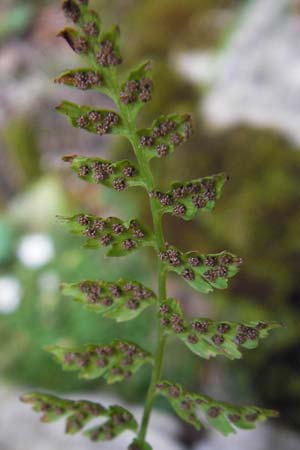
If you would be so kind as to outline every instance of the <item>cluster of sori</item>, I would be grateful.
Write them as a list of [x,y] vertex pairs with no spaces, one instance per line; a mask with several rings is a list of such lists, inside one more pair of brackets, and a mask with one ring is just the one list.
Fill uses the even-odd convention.
[[227,434],[235,430],[232,426],[243,429],[251,429],[255,427],[254,422],[264,420],[269,417],[276,417],[276,412],[271,410],[267,410],[255,407],[237,407],[231,404],[223,402],[218,402],[208,396],[194,394],[185,391],[177,384],[166,381],[164,381],[157,384],[157,390],[159,394],[167,397],[177,413],[188,422],[193,424],[197,428],[201,428],[201,423],[197,415],[199,409],[204,413],[208,421],[218,429],[225,429]]
[[[223,342],[224,344],[225,339],[223,335],[227,333],[230,329],[230,325],[226,323],[221,323],[217,325],[217,333],[212,335],[211,340],[214,344],[220,346]],[[208,332],[210,326],[210,322],[207,320],[197,320],[192,323],[192,327],[198,334],[202,335]],[[195,334],[187,336],[190,343],[194,343],[198,342],[198,338]]]
[[118,54],[118,53],[114,47],[113,43],[109,40],[106,40],[100,43],[101,47],[100,51],[96,54],[96,59],[99,65],[105,67],[114,66],[118,65],[122,63],[122,59]]
[[[71,20],[75,23],[79,22],[81,15],[80,7],[73,1],[71,0],[66,0],[63,4],[62,9],[66,17],[67,18]],[[79,3],[83,5],[87,5],[89,1],[85,1],[79,0],[78,4]]]
[[75,23],[76,23],[80,20],[81,14],[80,9],[77,5],[76,3],[71,0],[69,1],[65,1],[63,4],[62,8],[63,12],[67,19],[73,20],[71,21]]
[[187,206],[183,203],[179,201],[179,199],[186,200],[192,199],[192,205],[197,209],[205,208],[209,202],[215,201],[217,196],[215,183],[213,179],[209,180],[205,179],[201,181],[191,182],[177,186],[170,192],[165,193],[160,191],[153,191],[149,194],[158,200],[163,208],[167,208],[172,207],[171,212],[177,216],[184,216],[187,211]]
[[67,28],[59,32],[59,36],[65,39],[66,43],[67,42],[74,52],[80,55],[88,53],[90,48],[88,42],[86,38],[78,35],[74,30]]
[[82,227],[81,232],[82,234],[90,239],[96,239],[101,245],[106,246],[117,244],[119,244],[127,251],[132,250],[141,244],[141,241],[146,238],[148,234],[146,230],[140,225],[138,221],[134,219],[130,221],[128,225],[117,218],[109,217],[105,219],[88,215],[81,215],[81,214],[69,220],[76,220],[78,224]]
[[[157,388],[160,392],[164,393],[165,390],[167,390],[167,395],[173,399],[177,399],[180,403],[180,408],[184,411],[193,410],[200,405],[209,403],[202,398],[194,399],[187,393],[182,392],[182,391],[178,385],[167,382],[162,382],[157,384]],[[221,413],[221,407],[212,406],[207,409],[207,415],[212,418],[218,417]],[[189,419],[192,421],[196,421],[197,419],[195,412],[189,412]]]
[[57,83],[75,87],[76,88],[82,90],[86,90],[96,88],[103,86],[103,79],[100,73],[98,72],[86,69],[77,70],[69,71],[56,78],[55,81]]
[[84,429],[86,425],[100,417],[106,417],[106,421],[100,425],[87,429],[84,434],[89,437],[92,441],[99,441],[110,440],[117,436],[125,430],[130,429],[135,431],[137,424],[131,413],[124,408],[119,406],[113,406],[106,408],[100,404],[84,400],[72,401],[73,400],[59,398],[51,395],[37,393],[35,394],[28,394],[21,397],[21,400],[26,403],[32,404],[35,411],[42,413],[41,421],[46,422],[51,422],[66,417],[66,422],[65,431],[69,434],[75,434]]
[[150,149],[154,148],[157,156],[160,157],[166,157],[173,149],[189,139],[192,133],[192,120],[190,114],[186,114],[180,117],[180,120],[166,117],[162,118],[155,122],[152,128],[141,132],[140,139],[140,144],[142,148]]
[[126,189],[127,185],[127,179],[130,179],[137,175],[138,171],[131,163],[127,164],[120,168],[118,164],[111,163],[101,160],[86,159],[83,164],[79,165],[78,172],[79,177],[84,178],[91,177],[92,180],[97,183],[101,183],[105,181],[109,181],[111,185],[115,190],[120,191]]
[[184,315],[179,301],[172,298],[169,298],[160,305],[159,316],[160,322],[166,335],[176,335],[192,352],[205,359],[209,359],[218,355],[222,355],[230,359],[237,359],[241,358],[243,349],[252,349],[258,346],[259,340],[264,339],[268,336],[270,331],[280,326],[280,324],[273,322],[266,323],[259,321],[252,321],[248,323],[241,323],[229,321],[223,321],[219,322],[206,318],[195,318],[191,320],[187,320]]
[[83,24],[83,29],[86,35],[92,38],[97,38],[99,34],[99,29],[98,25],[95,21],[91,20]]
[[[90,416],[97,417],[102,414],[105,410],[101,405],[89,401],[83,400],[75,401],[62,399],[42,393],[40,396],[35,398],[35,407],[37,411],[44,413],[41,420],[45,422],[53,420],[53,416],[63,416],[69,412],[73,412],[73,414],[67,423],[67,432],[71,432],[71,429],[75,427],[78,429],[83,428],[84,424],[83,421],[90,417]],[[24,396],[21,398],[26,402],[31,400],[30,396]]]
[[160,319],[161,323],[164,327],[168,328],[176,333],[187,333],[187,339],[190,344],[197,344],[206,334],[206,339],[212,343],[218,346],[224,343],[227,338],[238,345],[242,345],[248,340],[256,341],[260,336],[260,331],[269,327],[265,322],[259,322],[253,326],[248,326],[241,324],[229,322],[214,322],[206,318],[195,319],[189,323],[184,319],[182,314],[172,308],[171,302],[160,305]]
[[169,306],[166,304],[162,304],[160,307],[160,321],[161,325],[165,328],[172,327],[173,331],[176,333],[181,333],[187,330],[186,329],[186,328],[183,317],[182,317],[174,311],[171,315],[171,310]]
[[90,439],[93,441],[109,441],[113,439],[119,435],[123,430],[135,428],[136,427],[136,423],[133,417],[130,412],[122,408],[113,415],[111,420],[96,428],[90,433]]
[[79,167],[78,174],[81,177],[86,177],[86,176],[91,174],[92,173],[94,177],[94,180],[97,182],[103,181],[108,178],[114,173],[114,170],[112,164],[104,162],[100,162],[96,161],[91,165],[85,164],[83,164]]
[[207,281],[211,282],[216,281],[220,276],[220,278],[229,276],[229,272],[230,266],[234,266],[238,268],[242,263],[242,259],[226,252],[215,255],[202,255],[195,252],[190,252],[185,254],[181,252],[176,248],[166,243],[166,248],[159,252],[159,256],[160,260],[177,269],[182,268],[181,274],[186,280],[191,281],[195,279],[196,273],[200,269],[200,275],[204,277]]
[[154,294],[151,290],[136,282],[124,282],[122,281],[118,283],[98,282],[92,282],[87,281],[80,283],[79,288],[81,292],[85,294],[87,302],[93,304],[101,304],[107,307],[111,307],[115,303],[125,302],[125,307],[134,310],[139,308],[141,302],[153,298]]
[[[82,11],[80,7],[72,0],[66,0],[63,5],[63,9],[65,16],[76,24],[84,34],[80,34],[77,30],[66,28],[60,34],[68,43],[75,52],[81,54],[86,54],[90,52],[95,52],[95,61],[101,66],[105,68],[109,67],[116,66],[122,63],[122,59],[114,41],[105,36],[99,43],[98,39],[99,33],[98,16],[92,11]],[[80,2],[84,7],[87,3]]]
[[80,115],[76,118],[76,124],[79,128],[88,129],[89,131],[93,131],[97,134],[101,136],[111,132],[112,128],[116,127],[119,123],[119,116],[115,113],[111,111],[105,111],[107,112],[99,111],[90,111],[89,113]]
[[123,322],[134,318],[140,314],[143,310],[157,303],[157,298],[153,291],[147,288],[143,285],[135,281],[121,279],[116,282],[100,281],[97,282],[88,280],[80,283],[73,283],[69,284],[65,283],[61,286],[64,294],[71,297],[82,304],[87,309],[119,322]]
[[238,268],[242,263],[242,259],[238,257],[233,261],[230,255],[225,254],[220,256],[219,258],[215,256],[207,256],[205,259],[205,264],[207,267],[211,267],[211,269],[207,270],[203,275],[206,280],[212,282],[216,281],[220,277],[224,277],[228,276],[228,265],[235,264]]
[[244,344],[247,340],[256,340],[259,336],[259,334],[261,330],[265,330],[268,326],[267,324],[263,322],[259,322],[256,326],[256,327],[247,326],[243,324],[240,324],[238,328],[238,333],[235,338],[236,343],[240,345]]
[[140,80],[130,80],[126,82],[122,89],[120,93],[120,101],[126,105],[138,102],[139,101],[146,103],[151,100],[153,84],[151,80],[147,78],[143,78]]
[[64,349],[57,347],[50,347],[49,351],[55,355],[59,362],[66,366],[68,370],[79,370],[83,372],[83,377],[88,378],[95,378],[100,375],[105,377],[111,382],[119,381],[120,379],[130,377],[132,374],[131,368],[134,372],[137,369],[136,364],[149,358],[149,354],[136,345],[131,343],[117,341],[112,344],[103,346],[93,345],[89,345],[81,349]]

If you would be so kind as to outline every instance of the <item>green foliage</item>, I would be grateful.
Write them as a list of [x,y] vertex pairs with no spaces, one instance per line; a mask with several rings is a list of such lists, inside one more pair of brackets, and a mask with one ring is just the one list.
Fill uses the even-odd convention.
[[[102,258],[101,251],[83,251],[77,236],[73,236],[52,220],[56,226],[48,231],[55,248],[59,250],[48,265],[36,270],[32,270],[23,266],[15,257],[15,248],[22,236],[14,227],[12,222],[6,224],[15,235],[9,243],[12,247],[5,266],[12,269],[23,288],[22,301],[19,308],[11,315],[0,315],[0,332],[1,340],[6,342],[6,349],[2,356],[0,368],[3,379],[10,383],[27,386],[38,390],[64,394],[68,393],[92,391],[105,388],[104,378],[87,381],[78,378],[76,372],[62,372],[61,367],[53,362],[49,353],[40,350],[53,343],[68,347],[82,346],[87,343],[111,343],[114,339],[129,340],[139,343],[148,351],[154,351],[153,332],[150,324],[155,318],[154,306],[138,315],[135,320],[116,323],[106,319],[100,314],[94,314],[69,297],[64,297],[59,290],[60,281],[70,282],[90,279],[95,280],[119,280],[123,275],[128,279],[144,280],[145,286],[151,286],[151,265],[146,252],[135,253],[128,257],[119,259],[117,264],[115,258],[106,258],[106,264],[101,263]],[[128,402],[137,402],[143,395],[147,387],[149,366],[144,366],[139,372],[123,383],[115,384],[114,391]],[[185,368],[188,378],[192,376],[186,363]],[[185,361],[192,361],[192,356],[186,353]],[[142,299],[140,309],[145,305]],[[177,373],[175,366],[172,373]],[[148,318],[145,324],[145,314]]]
[[108,91],[104,85],[103,74],[98,71],[94,71],[89,68],[80,68],[73,70],[69,70],[62,73],[54,80],[56,83],[65,85],[69,87],[73,87],[82,90],[93,90],[101,92],[107,95]]
[[146,103],[150,101],[152,97],[153,86],[152,79],[146,78],[151,69],[151,61],[146,61],[130,72],[123,82],[121,86],[120,98],[121,102],[125,104],[130,112],[131,117],[136,117],[138,113]]
[[2,135],[6,144],[9,154],[8,156],[16,163],[21,174],[22,184],[24,186],[37,179],[41,174],[41,169],[39,159],[39,149],[34,128],[28,120],[28,118],[21,116],[17,118],[11,119],[3,131]]
[[107,134],[107,133],[126,136],[128,132],[124,126],[118,114],[110,110],[97,109],[89,106],[79,105],[68,101],[64,101],[55,109],[59,112],[67,116],[74,127],[86,130],[86,131],[97,134],[100,136]]
[[171,184],[171,190],[166,192],[155,191],[152,195],[160,202],[162,213],[169,213],[182,218],[185,220],[190,220],[197,214],[199,210],[204,211],[211,211],[214,209],[216,202],[221,196],[224,184],[227,178],[225,173],[220,174],[198,179],[182,183],[178,182]]
[[64,370],[71,371],[80,371],[79,378],[92,379],[100,377],[104,377],[109,384],[121,381],[129,377],[139,369],[142,365],[153,362],[151,356],[134,343],[116,340],[109,345],[98,345],[90,344],[80,348],[65,348],[53,345],[45,349],[54,356],[56,361],[61,364]]
[[83,434],[93,441],[101,441],[110,440],[127,430],[135,431],[137,428],[137,424],[131,413],[122,407],[116,405],[105,408],[100,404],[84,400],[74,401],[60,398],[50,395],[38,393],[32,393],[21,396],[21,400],[26,403],[33,404],[32,408],[35,412],[42,413],[41,421],[46,423],[56,421],[67,416],[65,432],[69,434],[75,434],[81,431],[90,422],[96,418],[101,417],[107,417],[108,421],[98,426],[86,430]]
[[115,217],[103,218],[85,214],[81,214],[71,217],[62,217],[58,218],[67,225],[68,229],[73,233],[87,237],[85,248],[96,249],[102,247],[108,248],[107,256],[124,256],[133,251],[145,246],[154,246],[152,234],[135,219],[128,221],[123,221]]
[[78,175],[81,179],[89,183],[96,184],[103,184],[104,186],[118,190],[123,190],[130,186],[144,186],[144,182],[140,175],[136,165],[127,160],[116,162],[107,161],[100,158],[92,158],[75,156],[64,157],[64,160],[71,163],[71,167]]
[[160,320],[166,334],[169,335],[176,335],[194,353],[205,359],[221,355],[231,359],[242,358],[241,349],[253,349],[257,347],[260,339],[266,338],[271,330],[278,328],[282,325],[274,322],[268,323],[257,321],[253,321],[245,323],[237,323],[228,321],[216,322],[204,317],[192,319],[189,323],[184,316],[179,301],[173,299],[169,299],[161,304],[160,309]]
[[16,5],[7,12],[5,10],[5,4],[3,13],[0,19],[0,41],[1,43],[11,36],[22,35],[29,28],[31,20],[34,14],[34,10],[31,4],[25,3],[27,4],[22,4]]
[[166,270],[175,272],[186,280],[189,285],[199,292],[207,293],[211,292],[215,289],[226,289],[228,285],[228,279],[236,275],[242,262],[241,258],[237,257],[231,253],[223,251],[222,253],[204,255],[194,251],[192,252],[183,253],[175,247],[168,245],[168,247],[163,248],[159,254],[160,259],[162,260]]
[[188,114],[171,114],[167,116],[161,116],[153,122],[151,127],[147,129],[142,129],[137,132],[140,140],[140,145],[147,162],[156,157],[161,158],[173,153],[176,148],[188,140],[192,134],[192,127],[191,116]]
[[[211,425],[226,435],[234,431],[233,424],[240,428],[254,428],[254,422],[277,416],[275,412],[254,407],[238,407],[197,394],[185,393],[179,385],[160,381],[166,337],[174,333],[179,336],[192,352],[205,358],[222,354],[232,359],[241,357],[239,347],[250,348],[256,347],[260,338],[266,337],[269,330],[278,326],[257,321],[247,323],[217,322],[207,319],[195,319],[189,324],[183,316],[179,303],[171,299],[167,300],[166,279],[168,271],[174,271],[183,277],[195,290],[206,293],[227,287],[229,279],[238,272],[242,259],[228,252],[206,255],[194,251],[185,253],[165,242],[162,224],[162,215],[166,212],[172,212],[190,221],[199,209],[211,211],[220,196],[226,177],[222,174],[172,185],[171,191],[165,193],[157,192],[150,162],[154,157],[162,158],[174,152],[175,148],[189,139],[193,132],[191,116],[187,114],[171,114],[159,117],[150,128],[137,129],[136,116],[144,104],[151,100],[153,84],[147,76],[149,68],[148,63],[141,65],[121,81],[117,69],[122,62],[119,26],[114,26],[107,31],[101,29],[101,24],[96,14],[88,9],[88,0],[67,0],[62,4],[65,15],[75,24],[76,28],[65,28],[60,34],[75,52],[85,57],[89,64],[88,68],[62,74],[57,81],[81,89],[100,89],[112,99],[117,111],[110,111],[63,101],[57,110],[67,116],[73,126],[102,136],[108,133],[126,137],[132,145],[136,160],[136,165],[127,160],[115,163],[97,158],[65,157],[80,178],[90,183],[101,183],[120,192],[130,185],[143,187],[149,196],[154,232],[148,230],[135,219],[126,221],[113,217],[103,218],[85,214],[61,218],[71,232],[86,237],[86,247],[97,249],[103,246],[108,248],[107,256],[125,256],[134,250],[146,246],[154,248],[158,254],[158,296],[135,282],[121,280],[115,283],[91,281],[63,286],[64,291],[94,311],[119,321],[135,318],[142,309],[149,304],[148,299],[160,306],[161,322],[156,357],[131,342],[116,340],[109,345],[91,344],[81,347],[69,348],[53,345],[46,348],[67,371],[79,371],[80,378],[93,379],[103,376],[109,384],[126,379],[146,363],[153,363],[152,376],[141,424],[139,428],[131,414],[118,407],[111,407],[106,414],[109,418],[108,423],[85,432],[93,440],[112,439],[125,429],[136,430],[136,438],[130,446],[129,450],[152,449],[145,439],[155,395],[161,394],[166,396],[179,416],[199,428],[201,423],[196,414],[196,406],[200,408]],[[56,418],[57,411],[52,406],[74,410],[74,405],[50,397],[50,417]],[[24,401],[32,402],[39,411],[44,405],[38,394],[30,394]],[[80,429],[85,425],[85,416],[81,416]],[[182,200],[173,206],[174,197]],[[68,427],[73,431],[73,425]]]
[[235,432],[235,427],[247,430],[255,428],[256,422],[264,421],[269,418],[278,417],[278,412],[251,406],[236,406],[229,403],[217,401],[208,396],[193,393],[185,392],[180,385],[166,381],[161,381],[157,386],[157,390],[158,394],[165,396],[169,401],[175,411],[181,419],[193,425],[196,429],[200,429],[202,424],[197,414],[197,409],[201,410],[209,424],[225,436]]
[[91,281],[85,281],[80,283],[64,284],[62,288],[64,294],[70,296],[77,301],[83,304],[86,309],[100,314],[107,318],[114,319],[118,322],[127,321],[133,319],[141,313],[146,308],[157,302],[157,298],[153,291],[145,287],[140,283],[121,279],[114,283],[103,281],[99,282]]

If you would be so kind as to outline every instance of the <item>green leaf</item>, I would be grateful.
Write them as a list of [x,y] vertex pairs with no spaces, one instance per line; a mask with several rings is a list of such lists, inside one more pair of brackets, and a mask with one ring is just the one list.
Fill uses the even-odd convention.
[[138,440],[140,439],[136,439],[129,445],[128,450],[152,450],[152,447],[146,442]]
[[[22,401],[33,405],[33,411],[43,413],[41,421],[46,423],[53,422],[62,418],[68,415],[68,419],[66,428],[66,432],[73,434],[79,431],[90,421],[97,417],[106,415],[106,410],[102,405],[88,401],[83,400],[75,401],[59,398],[51,395],[40,393],[29,393],[21,397]],[[77,422],[77,426],[72,428],[72,421]]]
[[192,133],[192,125],[191,116],[188,114],[181,115],[177,114],[173,114],[166,116],[161,116],[153,122],[151,128],[139,130],[138,134],[140,141],[140,150],[144,152],[145,157],[149,160],[156,157],[163,157],[174,152],[176,147],[188,140]]
[[121,118],[116,112],[109,110],[97,109],[89,106],[79,105],[68,101],[64,101],[55,109],[59,112],[67,116],[70,122],[74,127],[83,129],[89,132],[97,134],[101,136],[108,134],[120,135],[127,136],[128,132],[127,128],[123,126]]
[[146,308],[157,302],[157,297],[150,289],[146,288],[140,283],[133,281],[120,279],[116,282],[101,281],[97,282],[88,280],[80,283],[64,284],[62,288],[65,295],[73,297],[77,301],[84,305],[86,309],[100,314],[107,318],[114,319],[119,322],[127,321],[135,318]]
[[127,107],[132,119],[134,119],[142,107],[151,100],[152,96],[153,86],[153,82],[148,76],[148,72],[151,71],[151,61],[146,61],[133,70],[125,79],[126,80],[122,83],[120,95],[120,101]]
[[122,63],[122,59],[120,49],[120,31],[118,26],[114,25],[107,31],[103,31],[99,37],[101,25],[100,19],[98,15],[95,11],[88,9],[88,5],[82,3],[79,5],[72,0],[66,0],[63,5],[63,10],[67,18],[71,19],[77,27],[77,29],[73,31],[82,34],[88,43],[94,63],[96,63],[104,68],[104,70],[118,65]]
[[137,345],[131,342],[123,342],[119,340],[115,340],[109,345],[102,345],[90,344],[77,348],[66,348],[54,345],[46,347],[46,351],[54,355],[56,362],[62,365],[63,370],[70,371],[79,371],[79,377],[85,379],[94,379],[102,376],[109,384],[121,381],[128,378],[138,370],[143,364],[153,364],[153,359],[151,355],[143,350]]
[[179,302],[171,298],[161,304],[160,311],[160,321],[164,329],[165,334],[176,335],[192,352],[205,359],[222,355],[232,360],[242,358],[241,350],[245,348],[248,349],[253,349],[257,347],[260,339],[266,338],[271,330],[281,327],[282,324],[274,322],[267,323],[259,321],[252,321],[245,323],[241,323],[226,321],[218,322],[202,317],[187,321],[184,316]]
[[122,59],[120,47],[120,29],[118,25],[113,25],[109,30],[102,33],[100,39],[100,45],[99,50],[96,54],[96,60],[99,66],[100,66],[105,70],[118,65],[122,63]]
[[156,198],[160,205],[162,213],[169,213],[182,218],[185,220],[190,220],[197,214],[199,210],[204,211],[210,211],[214,209],[216,202],[216,200],[220,198],[227,176],[223,173],[212,176],[198,179],[183,183],[178,182],[171,184],[171,191],[165,192],[155,191],[151,193],[152,197]]
[[85,5],[81,5],[81,19],[79,25],[86,37],[90,42],[91,45],[95,45],[99,43],[99,36],[101,28],[101,20],[97,12],[93,10],[89,10]]
[[88,2],[84,2],[82,1],[77,3],[73,0],[66,0],[63,4],[63,11],[66,17],[72,21],[78,28],[78,30],[82,31],[91,42],[98,38],[101,26],[101,22],[98,14],[94,11],[88,9]]
[[89,68],[76,68],[78,69],[69,70],[65,71],[56,77],[54,81],[59,84],[63,84],[67,86],[76,88],[82,90],[95,90],[104,93],[108,95],[110,93],[104,83],[103,76],[101,70],[96,70]]
[[74,155],[72,156],[67,156],[63,158],[65,162],[70,162],[72,168],[82,180],[95,184],[102,184],[107,187],[120,191],[125,189],[130,186],[144,186],[144,182],[140,176],[138,168],[133,163],[128,160],[124,160],[116,162],[113,162],[94,157],[87,157]]
[[[69,29],[68,34],[70,34],[72,30],[73,37],[75,34],[86,41],[88,48],[88,55],[94,67],[96,65],[102,67],[104,80],[108,83],[111,69],[122,63],[122,60],[120,48],[120,28],[116,25],[112,26],[108,31],[103,31],[100,35],[101,23],[99,16],[95,11],[88,9],[87,5],[82,5],[79,7],[73,0],[69,0],[64,3],[63,8],[65,15],[73,21],[77,27],[76,29]],[[70,44],[70,38],[66,38],[66,31],[66,28],[60,35],[64,36],[71,46],[72,49],[76,51],[73,45]]]
[[273,410],[263,409],[252,406],[236,406],[229,403],[217,401],[208,396],[183,391],[182,387],[178,384],[167,381],[161,381],[157,386],[157,394],[161,395],[167,398],[178,416],[185,421],[193,425],[196,429],[200,429],[202,426],[198,411],[200,410],[205,416],[210,425],[225,436],[235,432],[235,427],[243,429],[251,429],[255,428],[256,422],[262,422],[269,418],[273,418],[278,417],[278,413]]
[[223,251],[217,254],[209,254],[205,255],[194,251],[185,253],[180,252],[175,246],[168,246],[159,253],[159,257],[164,263],[166,270],[175,272],[184,278],[186,282],[196,290],[205,293],[211,292],[215,289],[226,289],[228,285],[228,279],[233,277],[239,270],[242,259],[228,252]]
[[91,46],[90,46],[89,42],[84,35],[74,28],[66,27],[58,34],[58,36],[63,38],[68,44],[75,53],[86,56],[90,54],[91,50]]
[[93,441],[103,441],[110,440],[120,435],[123,431],[130,430],[136,432],[138,426],[136,421],[131,413],[127,410],[117,405],[109,407],[109,415],[112,418],[105,423],[101,425],[88,430],[84,432],[84,435],[88,437]]
[[114,217],[103,218],[91,215],[78,214],[71,217],[59,217],[57,218],[66,224],[68,228],[72,233],[84,236],[88,239],[85,244],[85,248],[96,249],[104,247],[108,248],[107,256],[125,256],[133,251],[146,246],[155,246],[152,233],[148,230],[136,220],[124,221]]
[[64,14],[66,18],[70,20],[74,23],[76,24],[80,22],[82,10],[77,2],[73,0],[64,0],[62,5],[62,9]]
[[51,395],[40,393],[30,393],[22,396],[21,401],[31,404],[34,411],[42,413],[41,421],[46,423],[58,420],[66,416],[66,423],[65,432],[69,434],[74,434],[80,431],[90,422],[96,418],[101,417],[108,417],[107,421],[99,426],[91,428],[83,433],[92,440],[110,440],[126,430],[137,431],[137,423],[131,413],[127,410],[119,406],[112,406],[105,408],[100,404],[84,400],[73,401],[73,400],[59,398]]

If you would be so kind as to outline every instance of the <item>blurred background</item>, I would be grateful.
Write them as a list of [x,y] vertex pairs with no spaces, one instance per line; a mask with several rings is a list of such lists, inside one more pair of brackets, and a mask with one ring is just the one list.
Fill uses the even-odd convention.
[[[185,180],[224,171],[231,177],[214,213],[200,213],[195,221],[184,223],[167,215],[164,224],[168,240],[183,249],[199,249],[210,252],[229,250],[241,256],[245,262],[239,275],[230,282],[230,289],[203,296],[196,294],[176,277],[169,276],[169,293],[181,299],[187,315],[240,321],[255,319],[284,321],[286,328],[275,332],[256,351],[244,353],[243,360],[231,362],[221,358],[206,362],[196,358],[177,342],[170,340],[164,369],[166,377],[181,382],[189,390],[201,391],[221,399],[279,409],[281,417],[278,421],[260,427],[254,432],[239,433],[232,438],[224,439],[211,432],[196,432],[173,417],[166,403],[158,401],[149,439],[157,449],[238,450],[300,450],[300,354],[299,350],[300,278],[300,7],[300,0],[91,0],[91,6],[101,13],[104,23],[121,22],[125,68],[148,57],[155,59],[154,79],[156,88],[153,100],[141,115],[141,125],[146,124],[159,114],[190,111],[193,115],[196,129],[193,139],[171,157],[154,163],[158,184],[163,188],[176,179]],[[60,159],[65,154],[97,155],[111,159],[133,156],[125,140],[90,135],[72,128],[53,109],[62,99],[98,105],[110,104],[100,94],[76,92],[54,84],[53,79],[61,70],[78,66],[79,60],[56,35],[65,23],[58,0],[0,0],[0,338],[1,346],[0,373],[0,450],[24,450],[24,438],[32,450],[60,450],[66,443],[71,450],[95,448],[88,442],[63,436],[56,426],[44,427],[18,400],[18,394],[32,388],[77,395],[84,392],[93,398],[101,393],[107,399],[118,397],[126,403],[135,405],[139,414],[149,380],[148,370],[142,370],[131,380],[110,390],[99,381],[84,383],[71,373],[64,373],[42,349],[46,344],[59,343],[74,345],[90,342],[108,342],[116,336],[137,340],[147,349],[154,349],[155,336],[148,309],[134,321],[119,325],[88,312],[60,295],[59,283],[98,278],[112,280],[120,276],[131,277],[154,287],[153,254],[140,252],[124,259],[104,259],[100,251],[83,251],[81,238],[70,236],[56,221],[55,215],[84,211],[128,219],[136,215],[149,223],[148,203],[138,189],[119,194],[80,181]],[[120,444],[103,448],[125,448],[127,444]]]

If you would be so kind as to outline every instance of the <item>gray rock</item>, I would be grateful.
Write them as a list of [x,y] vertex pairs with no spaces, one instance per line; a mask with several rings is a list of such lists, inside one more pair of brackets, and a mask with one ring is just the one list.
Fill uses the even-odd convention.
[[218,126],[229,126],[240,122],[244,122],[259,126],[275,128],[279,130],[298,144],[300,143],[300,44],[300,22],[299,18],[300,4],[299,0],[254,0],[248,2],[246,6],[242,11],[226,47],[222,52],[206,54],[202,53],[182,55],[178,60],[179,69],[195,81],[209,84],[208,94],[201,106],[202,111],[210,124]]
[[235,434],[225,438],[221,435],[216,433],[211,433],[206,440],[194,446],[192,450],[274,450],[300,450],[300,435],[283,428],[265,424],[258,426],[255,430],[247,431],[239,431]]

